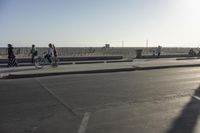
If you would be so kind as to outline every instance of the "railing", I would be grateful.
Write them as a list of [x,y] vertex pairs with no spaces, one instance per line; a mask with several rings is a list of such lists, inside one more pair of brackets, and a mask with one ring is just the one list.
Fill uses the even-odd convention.
[[[103,56],[116,55],[120,55],[124,57],[125,58],[132,58],[136,56],[136,49],[142,49],[142,55],[153,55],[153,50],[157,50],[156,49],[155,47],[146,48],[142,47],[144,48],[129,47],[131,48],[126,47],[122,48],[118,47],[105,48],[97,47],[80,47],[74,48],[72,47],[68,48],[64,48],[58,47],[57,50],[58,56],[68,56],[72,57],[91,56]],[[168,55],[183,54],[187,54],[190,48],[162,48],[161,53],[161,55]],[[17,58],[22,57],[28,57],[31,48],[28,48],[25,47],[21,48],[14,48],[14,52]],[[0,58],[7,58],[7,48],[0,48]],[[47,48],[37,48],[39,54],[41,54],[49,49]]]

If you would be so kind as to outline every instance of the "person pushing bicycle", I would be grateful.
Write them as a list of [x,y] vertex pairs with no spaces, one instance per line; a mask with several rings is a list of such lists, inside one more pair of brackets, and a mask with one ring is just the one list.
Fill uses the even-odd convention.
[[52,45],[54,44],[49,43],[48,47],[49,45],[49,47],[47,52],[44,52],[42,56],[37,56],[39,57],[35,58],[34,63],[36,68],[43,68],[43,66],[48,64],[49,63],[50,63],[52,67],[57,67],[59,63],[59,59],[57,57],[57,53],[55,48],[56,47]]

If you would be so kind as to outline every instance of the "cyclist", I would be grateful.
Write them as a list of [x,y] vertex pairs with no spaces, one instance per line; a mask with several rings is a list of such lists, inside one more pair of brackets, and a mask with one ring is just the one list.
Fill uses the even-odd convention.
[[50,42],[49,45],[48,52],[45,56],[45,58],[47,58],[50,64],[51,62],[52,64],[52,59],[54,56],[54,51],[53,46]]

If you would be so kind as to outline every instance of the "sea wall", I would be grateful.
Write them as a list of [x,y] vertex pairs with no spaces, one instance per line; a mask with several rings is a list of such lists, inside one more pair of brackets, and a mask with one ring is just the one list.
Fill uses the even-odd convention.
[[[98,47],[58,47],[57,50],[58,56],[73,56],[71,57],[78,56],[97,56],[116,55],[121,55],[125,58],[134,58],[136,55],[136,50],[138,49],[142,49],[143,51],[142,55],[151,55],[153,54],[153,50],[157,50],[156,49],[155,47],[143,48],[145,47],[123,47],[125,48],[115,47],[106,48]],[[190,48],[175,48],[165,47],[163,48],[162,49],[162,55],[168,55],[181,54],[187,54]],[[28,57],[31,48],[29,47],[16,47],[18,48],[14,48],[14,52],[17,57]],[[0,58],[7,58],[7,48],[0,48]],[[46,51],[47,51],[48,48],[42,47],[38,48],[37,47],[38,52],[40,55]]]

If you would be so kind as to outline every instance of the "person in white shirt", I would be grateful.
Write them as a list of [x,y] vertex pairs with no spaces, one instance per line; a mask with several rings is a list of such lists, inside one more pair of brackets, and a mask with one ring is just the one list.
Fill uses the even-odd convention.
[[161,46],[159,45],[156,51],[157,53],[158,58],[159,57],[161,53]]
[[49,43],[49,46],[47,55],[44,57],[47,58],[50,63],[52,62],[52,58],[54,57],[54,52],[53,47],[51,43]]
[[54,57],[54,50],[52,44],[50,43],[49,45],[48,54],[50,57]]

